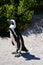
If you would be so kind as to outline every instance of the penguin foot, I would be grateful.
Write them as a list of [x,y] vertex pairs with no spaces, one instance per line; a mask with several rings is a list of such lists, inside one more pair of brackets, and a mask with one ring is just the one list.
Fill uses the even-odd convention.
[[16,57],[20,57],[21,55],[21,53],[18,53],[14,56]]

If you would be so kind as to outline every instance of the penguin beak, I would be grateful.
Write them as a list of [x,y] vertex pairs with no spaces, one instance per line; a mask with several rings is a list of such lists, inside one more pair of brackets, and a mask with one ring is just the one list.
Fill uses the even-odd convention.
[[7,21],[10,25],[11,24],[11,20],[9,19],[7,19]]
[[7,19],[7,22],[10,22],[10,19]]
[[12,21],[9,19],[7,19],[7,22],[10,24],[14,25],[13,21]]

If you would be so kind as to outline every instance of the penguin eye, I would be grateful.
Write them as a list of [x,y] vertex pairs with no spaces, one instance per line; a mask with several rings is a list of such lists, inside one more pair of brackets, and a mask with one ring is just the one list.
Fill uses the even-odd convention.
[[13,21],[11,21],[11,24],[14,25]]

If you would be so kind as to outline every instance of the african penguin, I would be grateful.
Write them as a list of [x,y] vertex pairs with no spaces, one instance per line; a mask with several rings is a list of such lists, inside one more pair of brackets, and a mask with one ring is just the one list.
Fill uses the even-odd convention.
[[[14,42],[16,41],[16,52],[18,52],[19,51],[21,53],[21,51],[25,51],[25,52],[28,52],[27,48],[25,47],[23,38],[16,25],[16,21],[12,19],[11,20],[8,20],[10,23],[9,29],[10,29],[10,37],[11,37],[12,44],[14,45]],[[14,40],[16,40],[14,41]]]

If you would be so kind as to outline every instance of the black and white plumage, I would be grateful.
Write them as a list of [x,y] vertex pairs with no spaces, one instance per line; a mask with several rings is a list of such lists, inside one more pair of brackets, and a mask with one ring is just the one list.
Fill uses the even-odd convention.
[[[28,52],[27,48],[25,46],[24,44],[23,38],[18,29],[18,28],[17,28],[15,20],[12,19],[7,21],[10,21],[11,24],[10,24],[9,30],[10,29],[10,36],[11,36],[12,43],[14,45],[14,42],[16,41],[16,47],[17,47],[16,51],[18,52],[18,51],[21,52],[22,51]],[[16,40],[14,41],[14,40]]]

